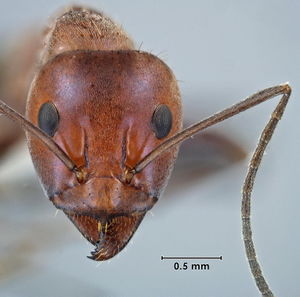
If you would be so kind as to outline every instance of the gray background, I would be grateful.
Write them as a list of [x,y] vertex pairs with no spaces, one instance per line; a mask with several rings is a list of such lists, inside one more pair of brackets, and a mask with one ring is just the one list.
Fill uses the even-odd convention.
[[[122,297],[145,296],[204,296],[208,297],[227,296],[259,296],[250,275],[241,239],[240,206],[240,191],[247,166],[247,160],[211,175],[187,187],[183,185],[172,191],[172,185],[144,221],[125,251],[110,261],[98,264],[85,258],[91,248],[61,212],[55,216],[55,210],[43,195],[37,182],[25,147],[14,149],[9,158],[2,162],[0,173],[1,192],[0,223],[1,238],[0,247],[0,295],[4,297],[63,296]],[[299,186],[300,145],[299,134],[300,63],[299,54],[300,3],[296,1],[111,1],[81,1],[102,10],[119,22],[135,40],[137,45],[143,42],[142,49],[159,55],[173,70],[180,84],[186,118],[197,120],[230,105],[260,89],[288,81],[293,88],[293,94],[285,115],[267,152],[255,186],[253,209],[253,225],[258,254],[269,282],[278,296],[300,296],[299,289]],[[12,37],[22,29],[31,24],[43,24],[55,10],[68,3],[64,1],[1,1],[0,24],[0,35],[2,40],[8,36]],[[253,150],[260,132],[277,99],[272,101],[225,122],[214,129],[238,143],[249,153]],[[223,255],[224,261],[210,261],[210,271],[174,271],[172,262],[161,262],[160,255]]]

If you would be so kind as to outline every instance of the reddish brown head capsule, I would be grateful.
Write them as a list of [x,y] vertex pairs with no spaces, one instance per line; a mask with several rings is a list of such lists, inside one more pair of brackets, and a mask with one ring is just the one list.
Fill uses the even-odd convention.
[[28,133],[28,141],[33,162],[47,195],[57,208],[62,209],[87,240],[96,246],[96,250],[91,254],[94,260],[107,260],[122,250],[134,233],[147,211],[153,207],[165,186],[177,154],[177,148],[172,149],[158,157],[142,171],[128,178],[128,171],[163,141],[178,132],[182,125],[180,96],[176,81],[171,71],[161,60],[150,54],[130,49],[131,42],[125,34],[107,18],[92,11],[75,9],[68,12],[57,19],[48,36],[48,46],[43,55],[43,63],[32,84],[27,105],[27,117],[34,125],[38,126],[54,140],[81,170],[79,174],[72,172],[37,138]]

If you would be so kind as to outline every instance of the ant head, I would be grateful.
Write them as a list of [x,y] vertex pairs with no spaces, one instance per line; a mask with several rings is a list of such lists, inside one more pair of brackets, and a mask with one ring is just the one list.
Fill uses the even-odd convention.
[[[62,161],[37,138],[27,133],[30,150],[34,164],[47,195],[55,205],[66,213],[85,237],[94,244],[100,240],[101,234],[98,229],[107,223],[107,235],[119,231],[120,239],[114,241],[119,250],[125,245],[139,224],[145,213],[155,204],[167,181],[179,149],[173,148],[162,154],[141,171],[129,180],[124,178],[125,173],[156,147],[181,129],[182,122],[180,97],[176,81],[170,69],[155,56],[137,51],[72,51],[60,54],[45,64],[38,73],[32,85],[27,106],[27,116],[31,122],[50,136],[80,169],[79,174],[75,175]],[[112,257],[117,251],[109,244],[105,252],[99,248],[106,256],[100,257],[99,260]]]

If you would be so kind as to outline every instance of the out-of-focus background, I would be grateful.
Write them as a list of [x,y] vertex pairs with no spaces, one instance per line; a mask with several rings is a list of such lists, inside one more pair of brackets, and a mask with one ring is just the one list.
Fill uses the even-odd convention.
[[[57,211],[43,194],[36,177],[25,144],[11,149],[0,165],[0,293],[1,297],[65,296],[117,297],[152,296],[192,297],[197,296],[213,297],[260,296],[249,273],[241,237],[240,203],[241,189],[249,157],[233,165],[201,175],[191,182],[177,169],[176,181],[171,182],[163,197],[146,217],[126,249],[110,261],[97,263],[86,258],[92,248],[62,213]],[[190,121],[197,121],[236,102],[260,89],[288,81],[294,90],[285,114],[268,149],[259,172],[253,198],[253,226],[258,255],[269,283],[278,296],[300,296],[298,281],[300,260],[299,249],[299,213],[300,139],[299,135],[300,85],[300,36],[300,3],[296,1],[160,1],[80,1],[82,3],[104,11],[123,26],[141,48],[159,56],[172,68],[180,84],[184,108],[184,117]],[[0,24],[1,51],[28,27],[40,28],[54,12],[69,2],[57,0],[23,1],[1,1]],[[225,122],[209,131],[223,136],[238,144],[248,153],[253,151],[261,130],[278,100],[274,99]],[[210,271],[175,271],[173,267],[174,261],[160,261],[160,256],[224,256],[222,261],[188,261],[189,265],[193,263],[209,263]],[[193,161],[184,165],[189,167]]]

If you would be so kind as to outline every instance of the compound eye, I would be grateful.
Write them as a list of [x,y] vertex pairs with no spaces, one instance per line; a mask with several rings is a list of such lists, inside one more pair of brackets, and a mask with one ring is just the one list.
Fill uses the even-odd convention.
[[152,117],[151,124],[152,128],[155,133],[156,137],[159,139],[166,137],[169,133],[172,127],[172,114],[168,106],[166,105],[159,105],[155,110]]
[[57,110],[54,104],[50,102],[45,102],[40,108],[38,115],[38,125],[40,129],[41,129],[47,134],[52,137],[53,137],[58,127],[59,119],[59,115]]

